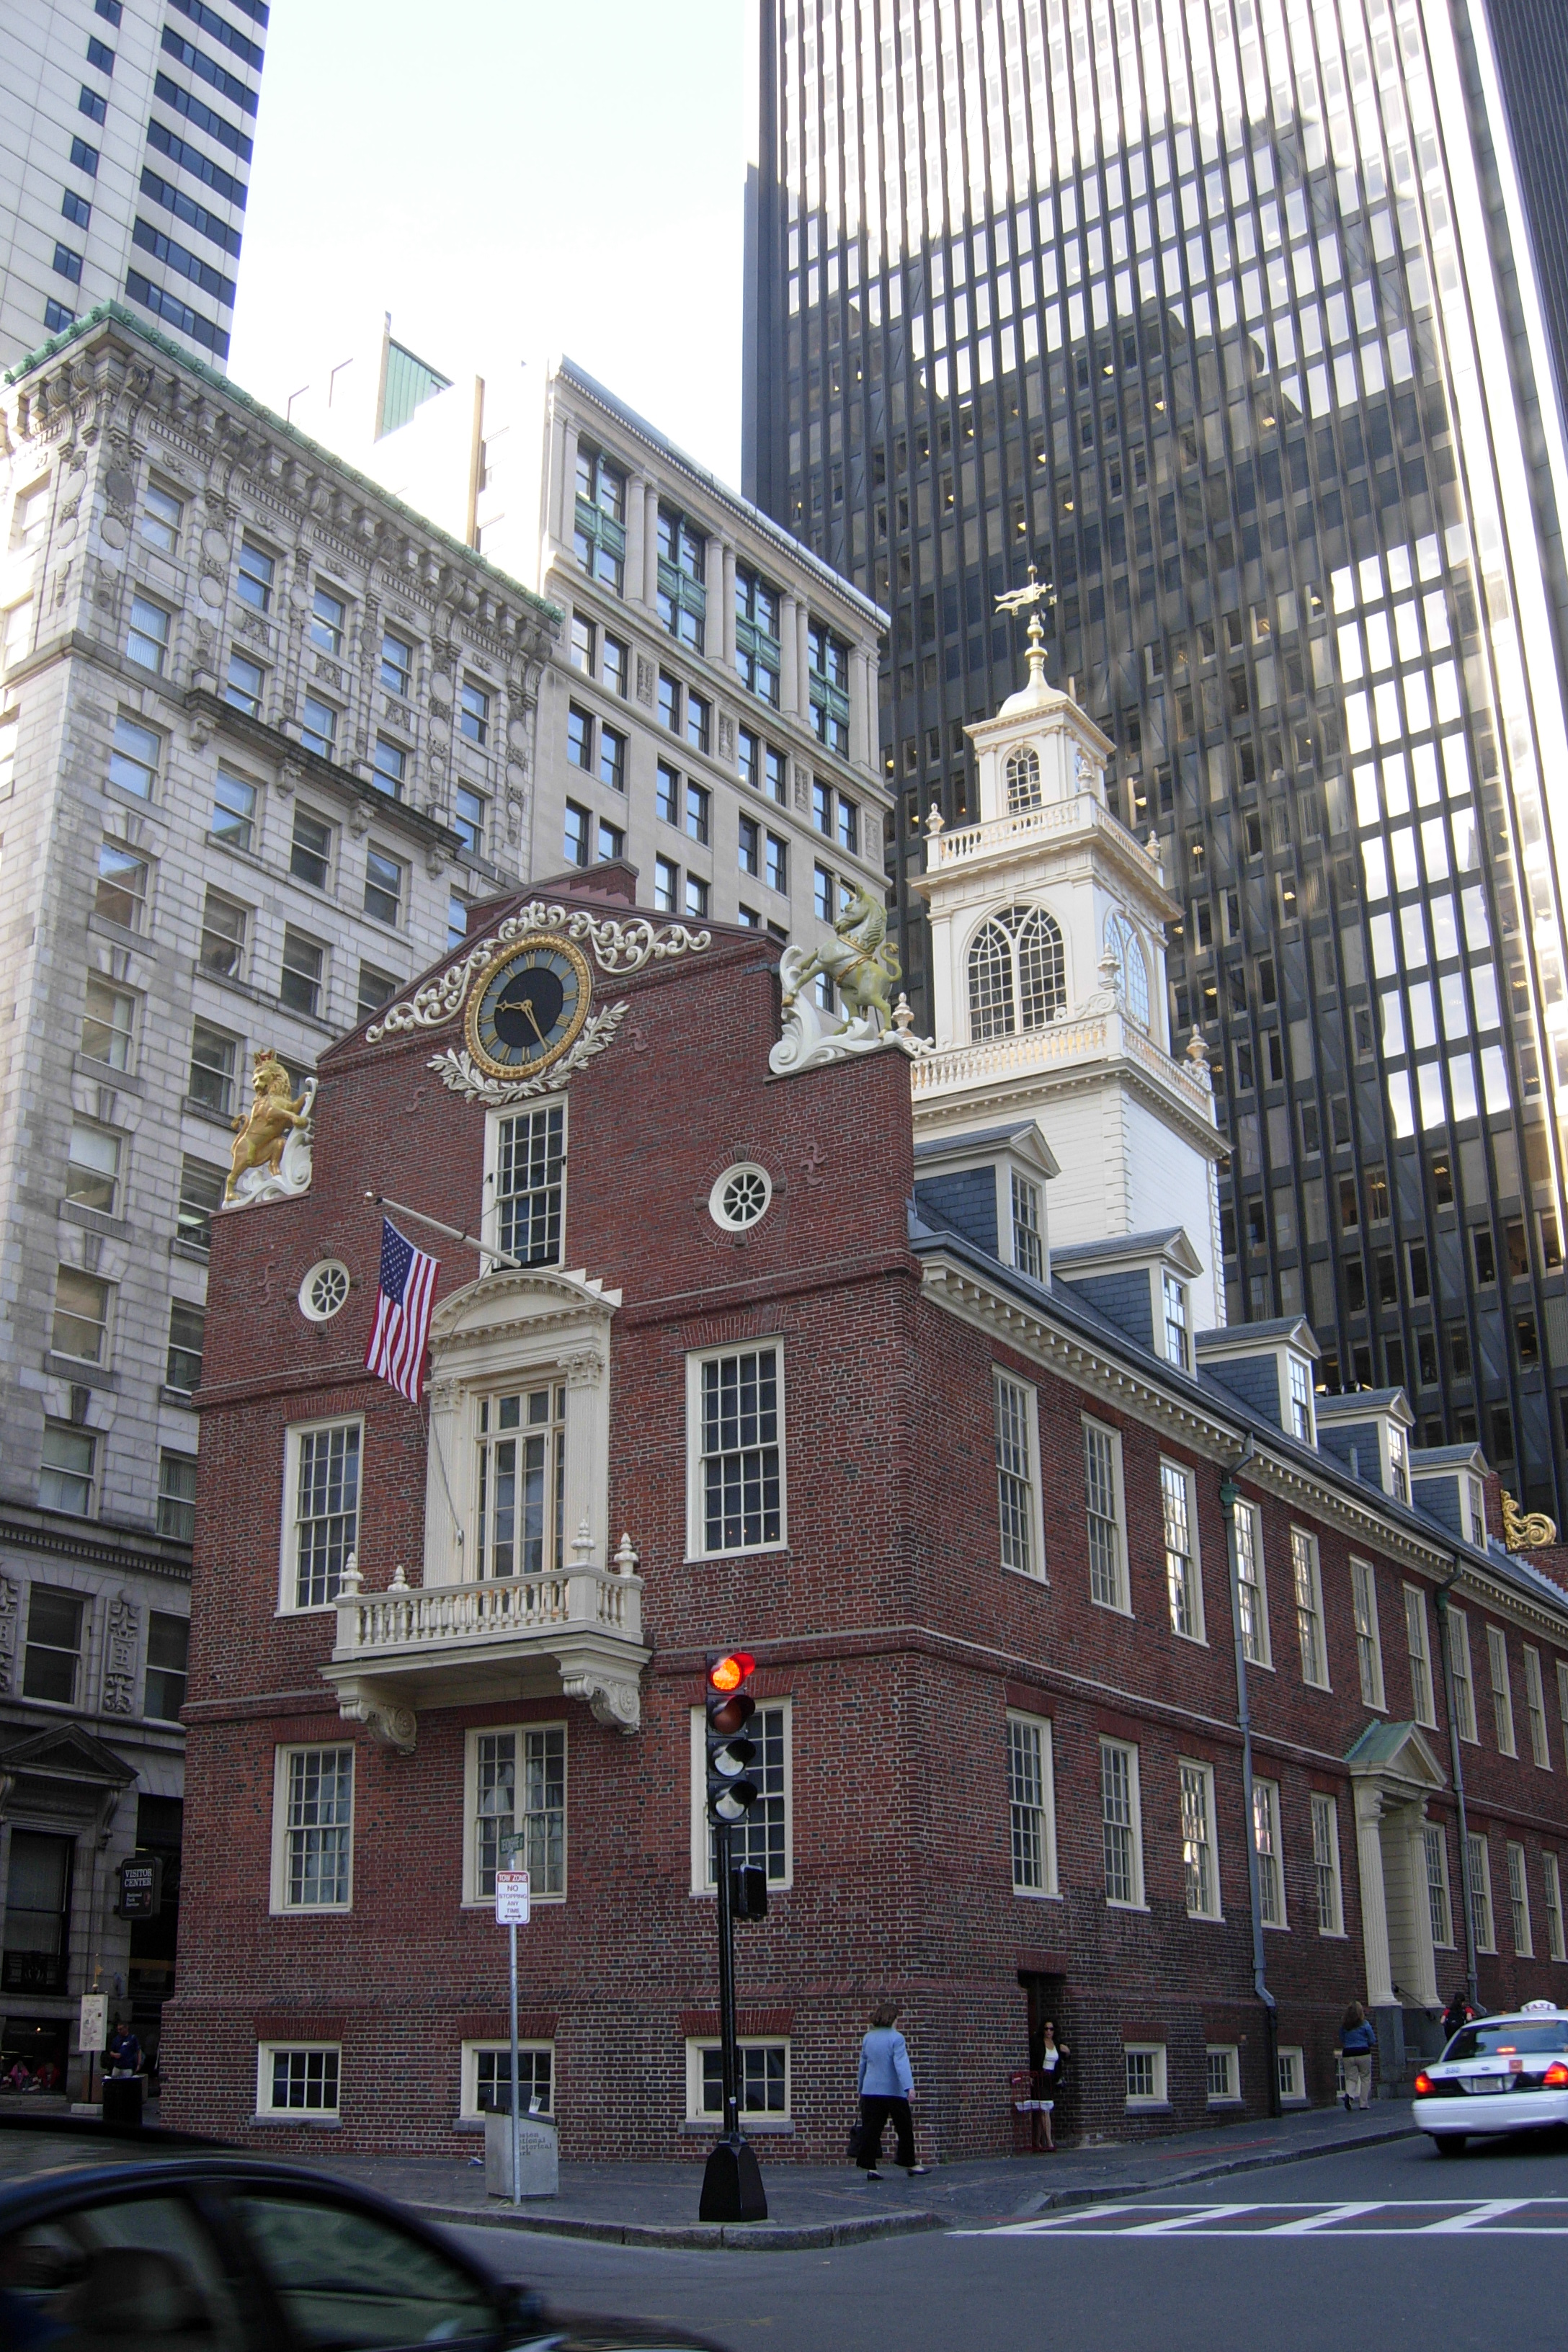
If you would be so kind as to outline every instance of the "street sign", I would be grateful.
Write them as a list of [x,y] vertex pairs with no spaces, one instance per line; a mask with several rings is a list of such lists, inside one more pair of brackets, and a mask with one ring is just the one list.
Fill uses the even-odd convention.
[[120,1889],[116,1910],[122,1919],[154,1918],[161,1915],[163,1864],[161,1855],[135,1854],[121,1861],[119,1871]]
[[99,2054],[104,2051],[107,2044],[108,1995],[83,1995],[80,2000],[79,2032],[79,2048],[83,2053]]
[[530,1924],[531,1879],[528,1871],[512,1869],[498,1869],[495,1879],[495,1924],[510,1927]]

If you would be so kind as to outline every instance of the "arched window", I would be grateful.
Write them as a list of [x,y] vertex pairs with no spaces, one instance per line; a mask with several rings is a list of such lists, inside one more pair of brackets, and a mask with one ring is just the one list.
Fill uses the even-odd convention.
[[968,962],[972,1039],[978,1041],[1038,1028],[1055,1017],[1066,1005],[1065,957],[1062,935],[1052,916],[1039,908],[1012,907],[985,920],[971,947]]
[[1136,931],[1124,915],[1112,912],[1106,924],[1106,945],[1116,956],[1123,1003],[1128,1014],[1142,1027],[1148,1028],[1150,1014],[1149,986],[1146,961]]
[[1011,814],[1037,808],[1044,803],[1039,758],[1032,746],[1016,746],[1007,753],[1005,767],[1007,813]]

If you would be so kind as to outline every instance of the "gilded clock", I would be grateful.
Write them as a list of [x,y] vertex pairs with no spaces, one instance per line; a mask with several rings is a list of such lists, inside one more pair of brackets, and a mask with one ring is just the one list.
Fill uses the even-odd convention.
[[528,1079],[548,1068],[571,1048],[584,1026],[591,1005],[592,973],[586,958],[575,944],[554,934],[531,934],[513,943],[496,958],[475,984],[468,1001],[465,1026],[468,1052],[480,1069],[493,1077]]

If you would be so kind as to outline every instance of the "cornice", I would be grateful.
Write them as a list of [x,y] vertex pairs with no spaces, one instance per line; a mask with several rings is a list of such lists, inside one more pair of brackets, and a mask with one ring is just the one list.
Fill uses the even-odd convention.
[[358,807],[369,824],[401,827],[431,848],[438,848],[450,863],[468,862],[463,839],[452,827],[365,782],[352,772],[314,753],[295,739],[234,707],[208,689],[192,687],[184,696],[184,709],[210,720],[215,732],[224,733],[278,761],[292,763],[301,771],[301,780],[325,786]]
[[65,1520],[23,1507],[0,1505],[0,1553],[6,1549],[42,1553],[74,1559],[122,1575],[147,1574],[188,1583],[191,1574],[191,1546],[141,1531],[107,1529],[100,1522]]

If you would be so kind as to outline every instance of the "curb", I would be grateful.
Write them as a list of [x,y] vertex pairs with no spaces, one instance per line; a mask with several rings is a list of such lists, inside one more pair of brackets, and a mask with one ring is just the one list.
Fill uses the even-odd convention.
[[647,2248],[788,2252],[860,2243],[876,2239],[948,2228],[943,2216],[924,2210],[802,2224],[624,2223],[565,2216],[409,2202],[408,2209],[421,2218],[446,2226],[484,2227]]
[[1119,2191],[1114,2182],[1091,2189],[1070,2189],[1047,2194],[1020,2210],[1019,2219],[1027,2214],[1100,2202],[1121,2196],[1142,2196],[1153,2191],[1289,2165],[1321,2157],[1336,2156],[1421,2136],[1414,2124],[1405,2123],[1342,2141],[1321,2143],[1293,2149],[1281,2149],[1219,2161],[1205,2161],[1155,2180],[1131,2185]]

